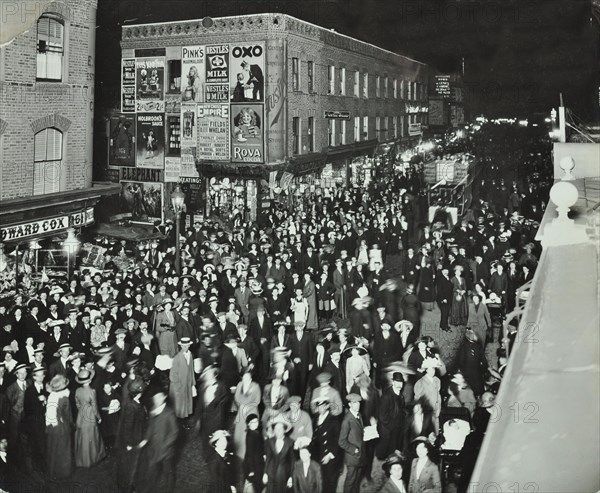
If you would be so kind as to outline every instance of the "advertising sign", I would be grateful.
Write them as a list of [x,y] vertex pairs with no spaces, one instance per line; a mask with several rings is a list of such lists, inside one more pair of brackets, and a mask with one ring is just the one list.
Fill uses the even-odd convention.
[[159,183],[148,183],[125,181],[121,181],[120,203],[121,217],[126,217],[134,221],[153,223],[158,220],[162,222],[163,216],[163,184]]
[[191,147],[193,148],[182,149],[181,157],[180,172],[180,182],[185,182],[185,178],[194,179],[199,179],[199,174],[196,165],[196,147]]
[[229,160],[230,156],[229,149],[229,104],[198,104],[197,123],[197,158],[201,160]]
[[164,71],[165,65],[165,61],[164,57],[149,57],[145,58],[136,58],[136,112],[153,112],[161,113],[165,111],[164,89],[165,75]]
[[327,119],[336,119],[349,120],[350,118],[350,112],[348,111],[325,111],[323,116]]
[[285,73],[285,58],[284,45],[282,40],[274,39],[268,39],[267,44],[266,64],[267,66],[267,83],[265,100],[266,124],[265,138],[269,144],[266,146],[268,154],[267,158],[269,163],[282,162],[285,158],[285,108],[286,96]]
[[135,93],[136,87],[135,76],[136,72],[135,67],[135,59],[132,58],[128,59],[122,59],[121,84],[121,111],[124,113],[134,113],[136,109],[135,100]]
[[263,117],[263,104],[231,104],[231,161],[241,163],[264,163]]
[[230,69],[229,73],[230,79],[230,93],[232,102],[264,102],[265,98],[264,90],[265,88],[264,72],[265,68],[265,49],[263,44],[230,45]]
[[208,103],[223,103],[229,102],[229,85],[225,83],[226,84],[206,84],[205,89],[205,101]]
[[228,84],[229,80],[229,45],[208,45],[206,48],[206,83],[223,83]]
[[165,136],[164,127],[164,114],[151,114],[137,114],[137,137],[136,141],[137,145],[136,166],[142,168],[163,169],[164,165],[165,144],[164,140]]
[[182,47],[181,89],[183,102],[204,102],[205,68],[205,46],[193,45],[195,46],[186,46]]
[[420,135],[422,134],[421,123],[410,123],[408,126],[408,135],[411,136],[415,136]]
[[133,115],[124,115],[120,116],[114,116],[110,118],[110,122],[109,157],[109,165],[114,166],[135,166],[135,123]]
[[178,157],[165,157],[164,182],[178,182],[180,174],[181,166],[181,159]]
[[17,240],[33,236],[56,232],[72,227],[82,227],[94,223],[94,215],[93,208],[89,208],[72,214],[13,225],[0,228],[0,241],[4,242],[8,241]]
[[444,100],[429,100],[429,125],[441,126],[444,125]]

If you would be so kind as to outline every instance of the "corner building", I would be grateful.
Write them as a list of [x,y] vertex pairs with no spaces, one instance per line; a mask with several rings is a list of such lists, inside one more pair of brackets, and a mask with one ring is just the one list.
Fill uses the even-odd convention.
[[[419,138],[427,122],[428,67],[422,63],[318,26],[281,14],[260,14],[244,16],[124,26],[122,35],[123,97],[122,117],[137,118],[149,108],[130,98],[125,66],[150,57],[164,57],[164,135],[165,145],[164,170],[165,204],[169,203],[169,193],[178,181],[188,193],[186,204],[189,213],[227,216],[238,210],[245,219],[255,220],[277,200],[292,201],[295,194],[318,193],[320,186],[363,184],[377,148],[382,143],[394,144]],[[148,160],[140,152],[140,135],[136,135],[138,152],[135,168],[145,167]],[[140,99],[140,70],[136,69],[137,90],[134,98]],[[238,124],[242,114],[249,113],[248,124]],[[119,169],[119,176],[132,176],[129,172]],[[154,113],[162,108],[150,108]]]

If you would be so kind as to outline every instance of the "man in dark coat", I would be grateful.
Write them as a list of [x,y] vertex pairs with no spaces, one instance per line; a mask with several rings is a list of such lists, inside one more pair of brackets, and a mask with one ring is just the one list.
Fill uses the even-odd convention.
[[357,394],[352,393],[347,396],[349,409],[343,419],[341,426],[338,444],[344,451],[344,462],[347,467],[347,472],[343,490],[346,493],[358,493],[360,490],[360,485],[364,471],[363,470],[366,464],[366,447],[363,439],[364,431],[363,421],[360,412],[361,397]]
[[337,485],[343,464],[342,459],[343,458],[342,451],[338,443],[340,432],[340,421],[330,413],[330,402],[325,395],[314,400],[313,403],[317,408],[318,412],[315,422],[313,432],[312,451],[316,461],[321,464],[321,468],[323,479],[323,492],[333,492],[337,491]]
[[28,436],[31,454],[32,465],[35,470],[41,473],[44,471],[45,459],[46,425],[45,419],[47,394],[44,384],[44,380],[46,373],[45,368],[39,367],[32,371],[33,384],[26,389],[24,398],[23,417],[24,426]]
[[248,66],[248,79],[245,84],[249,85],[252,84],[253,88],[253,92],[252,101],[263,101],[264,97],[264,78],[262,70],[259,65],[255,64],[249,64],[245,59],[241,65],[244,70]]
[[219,369],[214,366],[210,366],[203,371],[202,376],[202,385],[199,394],[195,413],[195,417],[197,422],[196,426],[199,427],[204,446],[208,447],[209,438],[215,431],[226,428],[225,423],[226,414],[229,408],[231,393],[217,377]]
[[307,382],[309,373],[312,368],[313,352],[313,344],[309,335],[304,332],[304,323],[298,323],[295,328],[295,334],[291,335],[289,341],[291,353],[290,357],[294,365],[294,369],[293,374],[290,379],[290,392],[294,395],[298,395],[304,399],[307,387]]
[[379,440],[377,444],[376,454],[379,459],[383,460],[396,450],[402,450],[406,415],[404,399],[402,392],[404,380],[402,373],[398,372],[394,372],[392,376],[392,385],[384,391],[381,398],[378,425]]
[[167,393],[159,389],[152,397],[153,406],[144,440],[139,444],[143,449],[140,463],[145,474],[139,475],[139,482],[137,490],[143,493],[148,493],[156,491],[173,491],[175,480],[175,447],[179,432],[179,426],[174,412],[166,403]]
[[449,278],[449,271],[448,266],[442,266],[442,275],[437,277],[437,303],[440,310],[440,326],[441,330],[446,331],[450,330],[448,323],[449,314],[451,305],[453,288],[452,283]]
[[483,347],[479,342],[476,333],[468,327],[465,334],[465,339],[456,356],[456,366],[458,370],[462,372],[466,380],[469,384],[475,396],[479,396],[484,392],[485,374],[488,364]]

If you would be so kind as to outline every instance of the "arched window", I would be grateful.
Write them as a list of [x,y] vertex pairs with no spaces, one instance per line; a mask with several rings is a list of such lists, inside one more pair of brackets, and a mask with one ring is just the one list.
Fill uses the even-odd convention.
[[47,128],[35,134],[34,151],[34,174],[33,195],[39,195],[59,192],[61,179],[63,150],[63,134],[55,128]]
[[44,15],[38,19],[37,26],[37,79],[48,81],[63,81],[63,76],[64,36],[64,23],[59,19],[49,15]]

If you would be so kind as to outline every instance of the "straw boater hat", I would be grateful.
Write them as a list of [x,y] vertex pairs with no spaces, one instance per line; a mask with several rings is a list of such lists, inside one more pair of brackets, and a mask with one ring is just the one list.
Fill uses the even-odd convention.
[[182,346],[185,345],[191,345],[192,343],[192,342],[191,338],[187,337],[182,337],[178,342],[178,344]]
[[72,350],[73,349],[71,345],[68,343],[64,343],[60,345],[56,353],[54,353],[55,358],[56,357],[60,357],[60,351],[64,349],[67,349]]
[[77,383],[81,384],[85,384],[91,382],[95,374],[94,370],[89,370],[84,368],[79,371],[79,372],[75,379]]
[[49,383],[50,390],[53,392],[58,392],[63,390],[67,388],[69,381],[63,374],[58,374],[53,377]]

